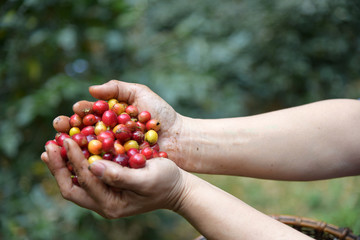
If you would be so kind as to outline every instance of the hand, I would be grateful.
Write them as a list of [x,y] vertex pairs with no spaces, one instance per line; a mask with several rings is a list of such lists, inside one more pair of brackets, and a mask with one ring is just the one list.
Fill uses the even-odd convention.
[[[159,133],[159,140],[158,142],[161,150],[167,152],[170,159],[174,161],[179,166],[184,169],[191,171],[193,170],[190,164],[185,160],[187,159],[184,155],[184,151],[178,142],[186,124],[183,124],[184,117],[176,112],[173,108],[160,97],[146,86],[144,85],[132,83],[128,83],[115,80],[113,80],[101,85],[91,86],[89,89],[90,94],[97,99],[106,100],[114,98],[136,106],[141,111],[147,110],[152,114],[152,118],[155,118],[159,120],[161,124],[161,129]],[[73,105],[73,111],[83,117],[88,110],[92,108],[93,102],[85,101],[79,101]],[[63,118],[59,121],[69,119],[67,118]]]
[[41,158],[45,162],[57,181],[60,191],[64,198],[77,204],[82,207],[92,210],[107,218],[113,219],[142,213],[158,209],[168,209],[175,210],[179,202],[184,191],[184,172],[177,167],[172,161],[162,158],[157,158],[148,160],[145,167],[141,169],[133,169],[121,166],[113,162],[105,160],[100,160],[96,161],[89,167],[88,161],[84,157],[82,152],[78,145],[72,140],[68,139],[63,143],[67,150],[68,157],[71,162],[78,177],[80,187],[72,183],[71,174],[67,168],[64,161],[61,157],[59,147],[52,144],[47,145],[47,151],[42,154]]

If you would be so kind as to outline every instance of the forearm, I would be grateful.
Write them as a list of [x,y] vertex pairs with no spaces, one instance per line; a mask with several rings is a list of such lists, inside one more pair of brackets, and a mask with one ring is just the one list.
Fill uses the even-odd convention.
[[187,188],[183,194],[177,210],[175,211],[185,218],[202,234],[208,239],[240,239],[244,240],[249,239],[274,239],[278,240],[283,239],[310,239],[310,238],[295,230],[273,219],[251,207],[233,196],[193,175],[186,173],[188,175],[185,179]]
[[247,117],[208,120],[185,118],[183,123],[187,126],[182,133],[179,146],[183,146],[182,152],[184,158],[193,159],[188,167],[196,172],[237,175],[274,179],[301,180],[310,180],[360,174],[360,150],[359,146],[360,138],[360,101],[354,100],[329,100],[273,112]]

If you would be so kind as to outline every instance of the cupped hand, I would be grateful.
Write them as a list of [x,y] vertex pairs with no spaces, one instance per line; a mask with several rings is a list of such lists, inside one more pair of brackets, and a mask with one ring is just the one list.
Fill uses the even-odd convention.
[[59,147],[53,144],[46,145],[47,151],[42,154],[41,158],[45,162],[57,181],[60,191],[64,198],[77,204],[82,207],[92,210],[107,218],[111,219],[129,216],[138,214],[158,209],[167,209],[176,210],[185,188],[184,178],[185,172],[178,168],[175,163],[167,159],[159,158],[148,160],[145,167],[140,169],[134,169],[128,168],[107,160],[98,160],[90,165],[84,157],[82,152],[78,145],[71,139],[67,139],[64,143],[68,156],[69,160],[72,164],[77,175],[80,186],[73,184],[70,173],[61,157]]
[[[191,171],[191,168],[187,167],[186,158],[184,158],[183,146],[180,146],[179,139],[181,137],[181,133],[186,124],[183,123],[184,117],[176,112],[168,103],[155,93],[148,87],[142,84],[130,83],[114,80],[112,80],[104,84],[92,86],[89,89],[90,94],[97,99],[105,100],[109,100],[113,98],[123,101],[136,106],[140,112],[145,110],[150,112],[153,118],[158,119],[161,125],[161,129],[159,133],[159,140],[158,142],[161,150],[167,152],[169,156],[169,158],[182,168]],[[92,108],[93,102],[83,100],[78,102],[73,105],[73,111],[81,116],[83,116]],[[61,118],[65,120],[67,118]]]

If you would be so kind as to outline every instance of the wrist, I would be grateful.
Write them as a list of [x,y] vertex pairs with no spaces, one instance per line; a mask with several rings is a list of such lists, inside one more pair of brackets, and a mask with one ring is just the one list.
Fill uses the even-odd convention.
[[182,213],[186,207],[189,196],[193,190],[193,181],[192,179],[193,175],[179,168],[180,172],[180,177],[176,187],[173,189],[177,189],[174,191],[173,198],[173,202],[172,202],[170,210],[171,210],[181,215],[182,215]]

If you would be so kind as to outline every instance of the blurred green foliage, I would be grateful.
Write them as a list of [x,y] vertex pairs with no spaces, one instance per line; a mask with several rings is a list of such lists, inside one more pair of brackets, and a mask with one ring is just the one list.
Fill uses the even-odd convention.
[[[198,1],[92,0],[23,0],[6,0],[0,4],[0,158],[0,239],[119,239],[176,239],[190,239],[197,235],[195,230],[181,218],[164,210],[111,222],[61,199],[55,182],[39,158],[46,140],[53,138],[52,119],[59,114],[70,115],[72,104],[81,99],[92,99],[87,90],[88,86],[115,79],[146,84],[172,105],[179,112],[187,116],[212,118],[249,115],[329,98],[356,98],[360,96],[360,4],[358,0],[337,0],[305,1],[285,0],[274,1],[260,0],[217,1],[203,0]],[[275,192],[280,191],[279,195],[264,192],[264,182],[239,178],[216,178],[213,182],[260,209],[274,213],[286,213],[291,208],[300,210],[291,213],[310,214],[336,224],[347,224],[360,234],[360,193],[357,187],[358,179],[336,181],[329,185],[328,194],[324,196],[313,190],[313,185],[289,185],[282,183],[272,186]],[[305,197],[294,208],[293,201],[280,201],[284,198],[295,199],[300,195]],[[345,198],[348,206],[335,211],[339,204]]]

